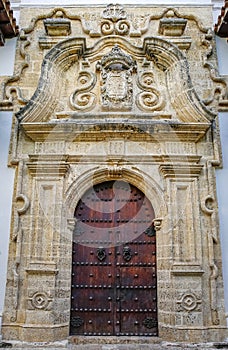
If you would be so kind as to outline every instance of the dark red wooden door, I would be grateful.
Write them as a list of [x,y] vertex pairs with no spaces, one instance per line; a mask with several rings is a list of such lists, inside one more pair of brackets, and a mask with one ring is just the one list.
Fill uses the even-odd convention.
[[154,212],[150,202],[140,190],[128,183],[121,181],[110,181],[96,185],[86,192],[78,204],[75,213],[77,221],[73,237],[72,279],[71,296],[71,318],[70,331],[71,335],[147,335],[154,336],[158,335],[157,318],[156,262],[156,238],[153,226]]

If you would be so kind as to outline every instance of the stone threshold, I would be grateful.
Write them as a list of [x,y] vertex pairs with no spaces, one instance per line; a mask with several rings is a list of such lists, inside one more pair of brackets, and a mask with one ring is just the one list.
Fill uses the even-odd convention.
[[162,339],[158,337],[154,337],[134,336],[70,336],[68,340],[70,344],[122,344],[158,344],[162,343]]
[[0,349],[12,348],[14,350],[45,350],[43,349],[52,350],[68,349],[71,350],[118,350],[118,349],[125,350],[151,350],[176,350],[180,349],[185,350],[189,349],[190,350],[200,349],[205,350],[228,349],[228,340],[225,342],[197,343],[177,342],[171,342],[163,341],[158,337],[118,337],[112,336],[108,337],[96,336],[98,337],[80,336],[70,337],[66,340],[55,342],[29,342],[7,341],[0,341]]

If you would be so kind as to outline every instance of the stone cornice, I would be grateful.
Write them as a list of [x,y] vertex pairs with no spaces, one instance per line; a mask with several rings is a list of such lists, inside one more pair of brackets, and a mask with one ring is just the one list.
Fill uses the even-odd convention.
[[161,163],[177,164],[189,164],[198,163],[201,157],[196,155],[162,155],[164,154],[159,155],[155,154],[145,155],[127,155],[127,157],[123,156],[117,156],[119,157],[104,155],[105,156],[91,155],[69,155],[68,160],[70,164],[80,163],[81,164],[87,163],[100,164],[106,164],[113,161],[121,165],[136,164],[144,163],[142,164],[150,163],[148,164],[155,163]]
[[31,155],[29,156],[30,162],[27,162],[27,166],[32,176],[40,177],[43,176],[50,177],[54,177],[65,176],[66,173],[69,168],[69,166],[67,162],[67,156],[61,155],[56,155],[50,154],[52,155]]
[[70,120],[66,120],[63,122],[54,121],[49,123],[21,123],[21,126],[30,138],[35,141],[66,141],[71,142],[88,140],[92,141],[105,140],[109,137],[116,138],[123,137],[132,140],[146,140],[158,142],[163,141],[174,141],[197,142],[203,137],[210,126],[210,123],[179,123],[175,121],[143,120],[132,120],[128,119],[124,120],[113,119],[109,121],[107,120],[89,120],[85,119],[80,121]]
[[203,167],[203,165],[199,164],[175,164],[171,163],[173,164],[165,164],[160,166],[160,171],[165,178],[174,178],[172,179],[181,178],[194,178],[199,176]]

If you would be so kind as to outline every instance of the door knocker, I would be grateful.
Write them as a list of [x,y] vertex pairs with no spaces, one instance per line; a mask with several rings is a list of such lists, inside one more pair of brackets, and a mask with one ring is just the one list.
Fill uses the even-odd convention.
[[99,247],[97,250],[97,254],[96,254],[98,259],[101,261],[103,261],[106,257],[106,253],[104,248],[103,247]]
[[128,246],[124,246],[126,247],[123,247],[123,259],[126,261],[130,261],[132,256],[131,250]]

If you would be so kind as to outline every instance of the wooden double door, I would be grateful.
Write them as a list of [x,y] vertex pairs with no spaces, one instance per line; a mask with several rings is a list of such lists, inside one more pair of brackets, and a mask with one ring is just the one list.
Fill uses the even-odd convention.
[[86,192],[78,204],[75,213],[77,223],[75,227],[73,241],[71,300],[71,314],[70,331],[71,335],[126,335],[158,336],[157,311],[156,260],[156,237],[153,225],[154,212],[150,202],[139,189],[126,182],[120,181],[108,181],[94,186]]

